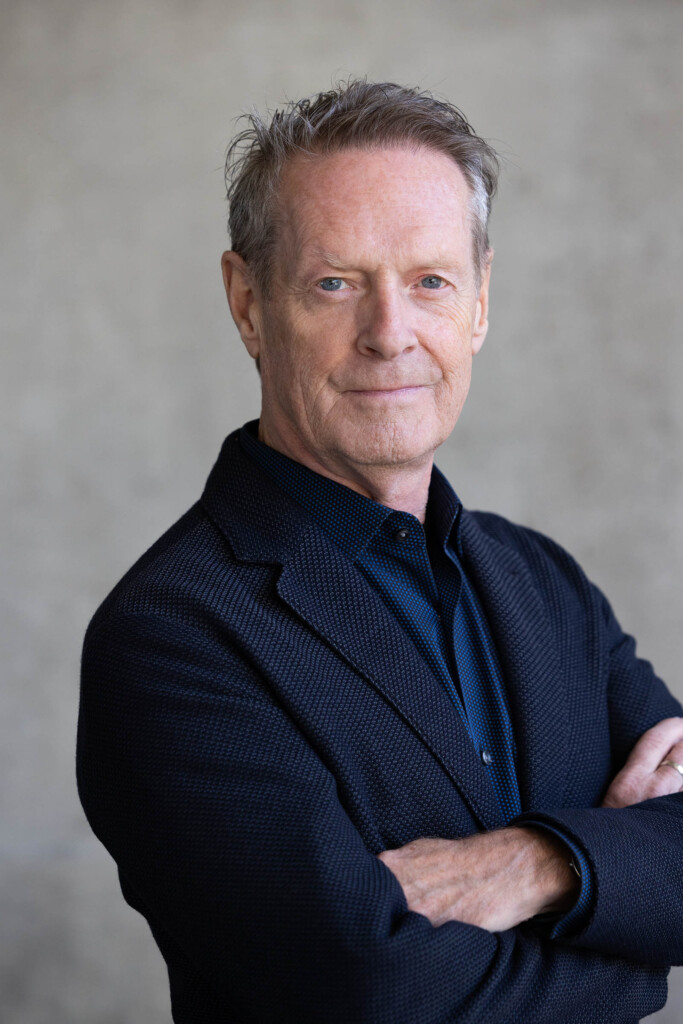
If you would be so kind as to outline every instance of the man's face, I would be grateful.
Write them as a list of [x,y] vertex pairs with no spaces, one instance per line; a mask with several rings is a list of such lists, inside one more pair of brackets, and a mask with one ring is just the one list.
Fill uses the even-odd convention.
[[396,148],[373,151],[347,150],[329,156],[297,157],[288,165],[281,184],[279,224],[271,292],[267,301],[255,299],[253,338],[244,341],[253,357],[259,355],[262,379],[261,435],[267,442],[317,469],[352,478],[370,467],[393,467],[424,462],[452,431],[469,389],[472,356],[483,343],[487,324],[488,267],[479,284],[473,263],[470,193],[461,171],[447,155],[427,149]]

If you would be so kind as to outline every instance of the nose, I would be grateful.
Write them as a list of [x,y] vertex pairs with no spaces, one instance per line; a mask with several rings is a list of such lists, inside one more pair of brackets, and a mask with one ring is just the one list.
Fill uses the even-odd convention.
[[365,355],[377,355],[384,359],[392,359],[404,352],[417,347],[417,340],[411,320],[411,313],[408,301],[398,284],[386,282],[372,288],[363,304],[357,342],[359,350]]

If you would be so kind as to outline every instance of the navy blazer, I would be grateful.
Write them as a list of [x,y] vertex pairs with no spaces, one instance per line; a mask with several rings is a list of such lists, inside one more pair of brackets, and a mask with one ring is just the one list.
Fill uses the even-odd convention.
[[84,648],[77,759],[78,790],[91,826],[115,859],[125,900],[145,917],[168,965],[174,1021],[178,1024],[317,1022],[324,1024],[518,1024],[631,1024],[664,1005],[668,964],[683,963],[683,793],[616,810],[598,807],[607,787],[639,736],[655,722],[683,711],[619,627],[607,602],[572,559],[552,541],[495,515],[462,511],[463,560],[485,608],[505,672],[518,751],[523,816],[556,824],[586,851],[597,892],[591,920],[572,940],[552,941],[528,924],[497,934],[456,921],[434,928],[425,916],[408,911],[400,884],[375,854],[425,836],[460,837],[501,826],[495,793],[454,706],[409,638],[365,578],[305,511],[288,498],[241,450],[236,431],[227,438],[201,499],[133,567],[99,608],[88,629]]

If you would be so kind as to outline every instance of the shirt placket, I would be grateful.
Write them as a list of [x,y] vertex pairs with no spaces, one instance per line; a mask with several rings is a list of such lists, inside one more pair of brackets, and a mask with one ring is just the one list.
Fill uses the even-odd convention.
[[438,590],[428,553],[424,530],[421,523],[408,513],[393,511],[358,560],[359,566],[375,589],[379,590],[385,601],[432,670],[445,687],[467,728],[468,726],[465,709],[451,668],[449,650],[443,623]]

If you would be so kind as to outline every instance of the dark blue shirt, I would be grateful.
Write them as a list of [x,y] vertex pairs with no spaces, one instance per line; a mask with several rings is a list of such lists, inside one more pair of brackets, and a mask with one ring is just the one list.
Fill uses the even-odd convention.
[[[516,750],[503,672],[484,611],[461,563],[458,527],[461,504],[439,468],[433,466],[424,525],[412,514],[388,508],[331,479],[317,473],[257,440],[258,420],[244,426],[239,437],[243,448],[275,481],[287,495],[307,510],[339,548],[350,558],[389,607],[449,695],[487,769],[506,825],[522,813],[516,766]],[[591,904],[591,872],[582,852],[569,839],[557,832],[573,852],[582,874],[582,888],[574,908],[553,925],[552,937],[562,935],[582,922]]]

